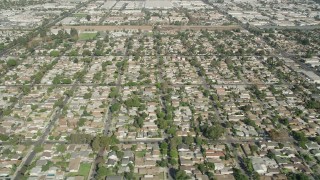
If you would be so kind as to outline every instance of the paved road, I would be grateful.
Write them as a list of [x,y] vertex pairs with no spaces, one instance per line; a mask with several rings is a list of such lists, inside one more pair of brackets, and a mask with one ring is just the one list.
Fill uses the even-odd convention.
[[165,139],[163,138],[150,138],[148,139],[131,139],[133,140],[129,139],[124,139],[118,140],[122,143],[129,144],[144,143],[158,143],[163,141]]
[[[34,143],[34,146],[41,146],[45,141],[45,140],[48,136],[55,123],[58,119],[60,116],[62,112],[62,110],[61,108],[57,110],[55,110],[55,114],[53,116],[47,127],[42,135],[39,139],[39,140]],[[27,169],[22,167],[26,166],[25,167],[30,165],[32,161],[36,154],[36,151],[33,150],[27,157],[26,161],[22,162],[20,166],[21,166],[21,169],[17,169],[17,175],[12,178],[15,180],[19,180],[23,178],[25,173]],[[67,96],[64,100],[64,104],[66,104],[69,99]]]
[[[285,58],[288,58],[293,60],[303,68],[303,69],[311,71],[320,76],[320,72],[313,68],[308,67],[306,64],[301,62],[300,59],[300,55],[296,54],[289,53],[282,49],[278,47],[276,48],[274,48],[274,53],[270,55],[272,57],[281,55],[279,56],[281,56]],[[226,15],[227,18],[232,21],[236,21],[241,27],[249,31],[250,33],[251,29],[248,28],[246,24],[244,24],[236,19],[232,17],[225,11],[220,9],[219,7],[213,6],[217,11],[225,15]],[[278,30],[279,29],[299,29],[306,30],[319,29],[320,27],[320,25],[315,25],[317,26],[291,26],[293,27],[288,26],[284,27],[276,26]],[[252,28],[259,29],[257,28],[262,28],[262,29],[266,28],[270,29],[275,28],[275,26],[271,26],[259,27],[252,26]],[[260,36],[260,40],[261,39],[263,44],[268,45],[271,47],[273,47],[272,45],[265,41],[261,34]],[[296,70],[292,69],[290,65],[287,66],[292,70],[294,71]]]
[[[103,134],[106,136],[111,135],[112,131],[111,132],[112,122],[112,112],[110,111],[110,107],[117,102],[117,99],[115,98],[113,98],[109,105],[109,106],[106,113],[104,117],[105,121]],[[105,150],[104,146],[103,148],[102,146],[97,154],[96,158],[94,162],[93,168],[90,173],[88,177],[93,180],[97,173],[97,167],[99,163],[99,159],[104,156]],[[122,77],[121,73],[119,73],[117,81],[117,85],[114,85],[118,87],[119,91],[121,90],[121,81]]]
[[14,178],[15,176],[16,178],[19,172],[19,169],[21,172],[21,170],[25,164],[26,161],[30,161],[29,158],[32,152],[33,152],[34,146],[35,145],[31,145],[28,150],[28,152],[24,158],[23,158],[21,162],[17,168],[17,169],[12,176]]
[[307,26],[258,26],[259,29],[278,29],[282,30],[289,29],[295,30],[293,29],[300,30],[310,30],[319,29],[320,27],[320,25],[309,25]]
[[[60,109],[56,109],[51,121],[50,122],[42,135],[38,141],[34,142],[34,146],[41,145],[44,143],[67,143],[64,141],[46,141],[46,137],[47,138],[55,123],[60,116],[62,112],[62,108],[58,108]],[[241,83],[221,84],[217,84],[209,86],[202,77],[203,83],[199,84],[183,85],[185,84],[174,84],[171,86],[197,86],[202,85],[206,88],[209,89],[213,87],[230,86],[245,86],[255,84],[253,83]],[[35,151],[31,151],[26,157],[22,163],[20,168],[17,172],[14,179],[21,179],[25,170],[23,167],[31,164],[32,160],[36,155]],[[136,140],[138,139],[132,140],[120,140],[121,143],[130,143],[134,144],[139,143],[157,143],[163,141],[163,138],[159,139],[146,139]],[[262,140],[256,139],[233,139],[229,138],[225,140],[219,140],[215,142],[228,143],[237,143],[258,142]],[[108,135],[110,131],[111,121],[112,117],[112,113],[108,112],[108,116],[106,118],[105,128],[104,135]],[[110,85],[88,84],[81,84],[75,83],[68,85],[56,85],[59,86],[71,86],[73,91],[77,86],[108,86]],[[113,85],[120,88],[124,86],[121,82],[121,74],[120,72],[117,85]],[[98,153],[98,156],[104,156],[104,150],[102,147]],[[32,84],[29,86],[51,86],[53,85],[41,84]],[[70,97],[66,97],[64,100],[65,105],[69,101]],[[216,109],[216,114],[219,119],[220,117],[220,113]],[[271,83],[265,83],[261,85],[278,85]],[[5,86],[23,86],[21,85],[2,85]],[[113,99],[112,104],[116,102],[116,99]],[[154,85],[146,85],[149,86],[155,86]],[[288,86],[286,85],[279,85],[282,86]],[[97,162],[95,160],[95,165]],[[263,139],[266,140],[268,139]]]
[[97,173],[97,167],[99,163],[99,159],[104,156],[105,148],[103,147],[102,146],[96,156],[94,163],[93,161],[92,170],[91,168],[89,175],[87,176],[91,178],[87,178],[90,179],[94,180]]
[[[118,100],[115,98],[113,98],[110,104],[105,117],[105,124],[104,131],[104,135],[111,135],[110,132],[111,134],[110,128],[111,128],[113,123],[112,122],[113,118],[112,120],[112,112],[110,110],[111,106],[116,103],[117,103]],[[121,94],[122,88],[121,81],[122,83],[122,75],[123,74],[119,73],[116,86],[118,89],[119,94]],[[120,71],[120,69],[117,70]]]
[[[202,80],[202,84],[205,89],[209,91],[211,90],[211,88],[219,87],[228,86],[228,85],[216,85],[218,86],[213,85],[209,85],[206,81],[205,77],[204,76],[200,76],[198,77]],[[216,103],[213,99],[210,98],[210,100],[212,103],[215,113],[216,119],[218,122],[222,122],[221,115],[221,113]],[[198,73],[200,70],[200,69],[195,67]],[[232,86],[234,86],[234,84],[229,84]],[[235,86],[241,86],[239,85],[241,84],[237,85]]]
[[[59,118],[62,114],[63,108],[68,102],[70,98],[69,96],[65,96],[64,100],[63,101],[63,106],[61,107],[57,107],[54,111],[50,121],[46,128],[41,136],[38,141],[37,141],[32,145],[36,146],[40,146],[43,145],[49,134],[54,126],[54,125]],[[26,167],[30,165],[36,154],[37,153],[33,150],[26,159],[26,161],[22,162],[19,167],[21,168],[16,170],[17,174],[17,175],[12,178],[15,180],[19,180],[23,178],[25,173],[26,173],[27,168]],[[74,83],[71,89],[72,93],[76,88],[77,83],[78,82]],[[88,67],[89,66],[85,66],[84,70],[86,71]]]
[[[104,130],[103,134],[106,136],[111,135],[112,135],[112,128],[113,124],[112,120],[113,120],[112,116],[113,114],[110,110],[111,106],[116,103],[117,103],[118,100],[115,96],[110,103],[104,118],[105,119]],[[94,162],[94,166],[92,170],[91,169],[91,174],[89,174],[90,179],[94,180],[97,173],[97,168],[99,161],[100,158],[104,156],[105,152],[105,147],[101,147],[98,153]],[[120,94],[121,94],[122,88],[121,81],[122,83],[122,75],[123,73],[119,67],[118,70],[118,77],[116,86],[119,93]],[[126,56],[128,52],[128,49],[126,49],[125,54]],[[124,57],[125,60],[127,56]],[[121,97],[120,98],[121,100]]]
[[118,4],[119,0],[117,0],[115,4],[110,8],[109,7],[107,14],[106,12],[104,16],[103,14],[103,16],[99,21],[99,25],[102,25],[105,20],[105,18],[109,16],[115,6]]
[[[235,143],[231,141],[233,140],[231,140],[232,138],[231,136],[227,135],[227,140],[225,140],[229,143],[226,143],[230,148],[234,157],[234,158],[237,162],[236,167],[237,168],[243,173],[241,174],[246,174],[242,167],[241,166],[242,162],[241,160],[242,158],[239,153],[239,150],[234,147],[232,147],[232,143]],[[238,144],[237,142],[236,144]]]
[[[233,138],[233,136],[228,135],[227,134],[226,139],[223,139],[212,141],[214,143],[230,143],[239,144],[252,143],[256,143],[266,141],[272,141],[272,139],[268,137],[258,137],[238,138],[240,137]],[[283,142],[281,143],[290,142],[295,142],[295,140],[291,137],[287,138],[284,138],[276,141],[279,142]]]
[[[241,138],[235,138],[223,139],[212,141],[212,143],[239,143],[237,144],[246,143],[255,143],[263,141],[271,141],[271,138],[267,137],[260,137],[256,138],[254,137],[250,137],[246,138],[245,137]],[[148,139],[123,139],[119,142],[131,144],[138,143],[156,143],[161,142],[166,138],[152,138]],[[65,141],[45,140],[44,143],[47,144],[69,144],[69,142]],[[279,142],[295,142],[293,138],[291,137],[289,137],[289,139],[276,140]],[[35,144],[39,141],[22,141],[21,144]],[[10,145],[10,143],[8,142],[0,142],[0,145]]]
[[[0,87],[12,87],[31,86],[53,87],[51,86],[59,87],[71,87],[75,86],[78,87],[85,86],[104,87],[119,87],[128,86],[125,84],[121,84],[109,85],[90,83],[78,83],[76,84],[58,84],[54,85],[46,84],[33,84],[27,85],[23,84],[7,85],[0,84]],[[265,82],[267,83],[254,83],[246,82],[248,83],[242,82],[238,82],[240,83],[221,83],[209,85],[206,86],[215,87],[220,87],[225,86],[234,87],[241,86],[260,85],[264,85],[268,86],[269,85],[286,87],[294,84],[287,83],[283,84],[273,83]],[[169,84],[168,86],[176,87],[191,86],[198,86],[196,87],[203,85],[203,83],[198,83],[200,84]],[[156,84],[154,84],[150,83],[152,84],[139,85],[135,85],[135,86],[148,87],[156,86]]]

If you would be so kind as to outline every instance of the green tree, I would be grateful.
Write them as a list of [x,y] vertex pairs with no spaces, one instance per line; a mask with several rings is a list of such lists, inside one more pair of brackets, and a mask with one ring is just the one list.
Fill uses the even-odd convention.
[[197,136],[195,139],[196,144],[199,146],[201,146],[203,142],[201,137]]
[[92,93],[90,91],[89,93],[85,93],[84,95],[84,99],[90,99],[92,97]]
[[91,56],[91,51],[87,49],[83,51],[82,55],[85,56]]
[[166,142],[162,142],[160,145],[160,151],[162,155],[167,155],[168,148],[168,144]]
[[[71,56],[78,56],[78,51],[76,50],[71,50],[68,55]],[[76,63],[77,63],[77,60],[73,61]]]
[[69,97],[73,96],[73,92],[70,88],[68,91],[67,89],[64,93],[64,95],[68,96]]
[[31,90],[30,86],[26,85],[23,85],[21,88],[22,91],[24,95],[28,94]]
[[77,40],[79,35],[78,36],[78,32],[75,28],[71,28],[70,33],[70,35],[73,40]]
[[287,174],[287,176],[288,180],[310,180],[310,179],[306,174],[302,173],[293,173],[291,172]]
[[169,154],[171,158],[177,159],[178,157],[178,152],[176,148],[171,148]]
[[34,147],[34,151],[37,153],[42,152],[44,148],[42,146],[38,145]]
[[223,136],[224,130],[224,129],[220,124],[217,123],[213,124],[213,125],[209,127],[207,124],[203,126],[200,127],[202,128],[200,128],[203,133],[203,135],[209,139],[213,140],[217,140],[222,134]]
[[66,151],[66,145],[62,144],[59,144],[57,147],[57,152],[61,152],[62,153]]
[[117,88],[113,87],[112,86],[111,91],[109,94],[109,98],[115,98],[119,96],[119,92],[118,92]]
[[0,134],[0,141],[8,141],[9,140],[9,136],[8,136],[4,134]]
[[17,97],[10,97],[10,102],[15,103],[19,100],[18,99]]
[[103,51],[99,49],[95,49],[94,51],[94,55],[97,56],[103,56]]
[[186,180],[191,178],[186,174],[187,173],[183,170],[179,169],[180,170],[175,170],[174,175],[174,179],[177,180]]
[[184,136],[183,141],[184,143],[190,146],[190,144],[191,146],[193,142],[194,144],[194,140],[192,136],[189,135],[185,137]]
[[68,143],[77,144],[89,144],[89,143],[91,144],[94,138],[92,135],[88,134],[78,133],[73,133],[75,134],[70,134],[69,138],[68,136],[67,139],[70,142]]
[[109,65],[112,65],[112,62],[110,61],[104,61],[106,62],[102,62],[102,70],[105,71],[106,71],[106,67]]
[[143,127],[144,119],[143,117],[139,116],[135,116],[133,125],[137,128],[142,128]]
[[249,175],[252,175],[254,171],[251,159],[247,158],[246,157],[243,161],[244,164],[246,168],[246,172],[247,171]]
[[161,159],[161,161],[158,161],[156,162],[157,166],[163,167],[167,167],[168,165],[168,160],[166,159]]
[[86,20],[89,21],[91,20],[91,15],[87,14],[89,15],[86,15]]
[[236,168],[233,168],[233,174],[235,179],[238,180],[249,180],[247,176],[243,174],[242,174],[240,170]]
[[252,176],[254,180],[260,180],[260,175],[256,172],[254,171]]
[[306,103],[306,107],[309,109],[320,109],[320,102],[315,100],[316,99],[312,99],[310,100]]
[[115,112],[119,110],[121,106],[120,103],[116,102],[118,103],[114,103],[113,106],[112,104],[110,108],[111,112]]
[[206,167],[211,170],[214,170],[215,168],[215,164],[212,162],[205,162]]
[[7,62],[7,66],[10,68],[16,67],[18,64],[17,60],[13,59],[9,59]]
[[167,121],[163,119],[157,119],[156,124],[157,122],[157,126],[161,129],[167,129],[168,125],[168,121]]
[[130,151],[136,151],[137,149],[137,145],[133,144],[135,145],[132,145],[130,149],[132,150]]
[[54,104],[54,107],[58,107],[62,108],[64,105],[63,98],[58,99]]
[[0,43],[0,51],[4,50],[5,48],[5,47],[4,43]]
[[59,82],[62,84],[71,84],[72,82],[72,80],[68,78],[64,78]]
[[169,161],[169,163],[173,166],[177,165],[178,163],[176,159],[170,158]]
[[39,31],[40,37],[46,37],[47,33],[46,29],[42,28],[39,30],[40,32]]
[[46,161],[48,162],[46,164],[42,166],[41,170],[43,171],[41,172],[45,172],[49,170],[49,168],[54,164],[50,161]]
[[97,152],[100,148],[100,141],[99,137],[95,137],[92,142],[91,145],[91,146],[93,150],[93,151]]
[[320,136],[316,136],[314,140],[319,144],[320,144]]
[[267,157],[271,159],[275,159],[276,157],[274,153],[270,151],[268,151],[267,156]]
[[100,137],[100,146],[103,147],[108,147],[111,143],[111,139],[107,136],[104,136]]
[[125,172],[124,174],[124,178],[128,180],[135,180],[136,178],[134,176],[133,172]]
[[305,136],[304,132],[293,131],[292,134],[293,138],[297,141],[298,141],[298,142],[301,147],[305,147],[305,145],[308,141],[307,137]]
[[140,105],[140,99],[136,96],[133,97],[125,101],[125,104],[128,108],[133,107],[139,107]]
[[53,57],[59,57],[60,56],[60,52],[55,50],[53,50],[50,52],[50,56]]
[[85,126],[84,125],[86,121],[86,119],[84,118],[80,118],[77,124],[78,124],[79,127]]
[[105,166],[101,165],[102,166],[98,166],[97,175],[97,179],[104,179],[105,177],[106,176],[107,176],[109,171]]
[[199,171],[202,171],[200,172],[204,174],[206,171],[207,173],[207,167],[203,164],[198,164],[197,167]]

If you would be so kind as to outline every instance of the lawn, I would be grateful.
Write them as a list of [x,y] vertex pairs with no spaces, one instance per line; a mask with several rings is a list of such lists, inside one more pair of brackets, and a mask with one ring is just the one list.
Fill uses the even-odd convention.
[[96,32],[91,32],[93,33],[81,33],[79,36],[79,40],[90,40],[95,38],[97,34]]
[[72,17],[86,17],[88,15],[86,14],[80,13],[76,13],[72,15],[74,16]]
[[135,154],[137,157],[144,157],[146,153],[145,149],[144,151],[136,151]]
[[68,176],[68,177],[77,176],[81,176],[86,177],[83,179],[87,179],[88,176],[91,168],[91,163],[81,163],[80,167],[78,172],[73,173],[69,173]]

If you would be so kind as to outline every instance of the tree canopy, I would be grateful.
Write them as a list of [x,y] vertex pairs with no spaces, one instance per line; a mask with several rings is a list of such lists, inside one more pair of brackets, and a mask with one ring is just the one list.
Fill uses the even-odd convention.
[[7,66],[11,68],[12,68],[18,65],[17,60],[15,59],[9,59],[7,62]]
[[200,128],[203,133],[204,136],[211,140],[216,140],[223,135],[224,131],[224,129],[220,124],[216,123],[211,126],[209,126],[206,124],[202,126],[200,127],[202,128]]

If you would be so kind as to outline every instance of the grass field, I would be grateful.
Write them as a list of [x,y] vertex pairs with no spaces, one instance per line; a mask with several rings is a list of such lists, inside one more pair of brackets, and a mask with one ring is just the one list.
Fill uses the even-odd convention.
[[81,33],[79,36],[79,40],[90,40],[95,38],[97,34],[98,33],[92,32],[94,33]]
[[144,157],[146,153],[146,151],[136,151],[135,154],[137,157]]
[[87,179],[88,176],[91,168],[91,163],[81,163],[80,167],[78,172],[73,173],[69,173],[68,175],[69,177],[76,176],[83,176],[85,180],[86,179]]

